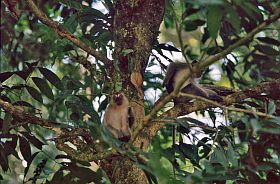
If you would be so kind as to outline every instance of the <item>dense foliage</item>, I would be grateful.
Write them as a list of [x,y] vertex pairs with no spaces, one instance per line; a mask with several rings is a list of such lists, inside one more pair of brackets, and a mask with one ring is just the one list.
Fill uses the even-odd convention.
[[[163,38],[168,43],[160,42],[155,38],[150,44],[149,63],[142,61],[141,72],[143,79],[137,77],[128,84],[129,76],[133,70],[134,55],[136,51],[131,48],[115,49],[116,34],[115,19],[118,0],[114,1],[76,0],[34,1],[37,6],[49,18],[59,23],[54,25],[43,22],[30,6],[30,1],[21,1],[3,0],[1,4],[0,121],[0,181],[11,183],[19,182],[42,183],[103,183],[110,183],[114,174],[102,167],[102,160],[109,164],[116,157],[127,157],[144,171],[150,183],[280,183],[280,66],[279,1],[247,0],[214,0],[204,1],[180,0],[166,1],[159,39]],[[146,115],[152,112],[157,100],[165,103],[148,123],[138,127],[141,132],[151,127],[162,128],[149,138],[150,144],[147,149],[143,149],[132,142],[125,144],[113,138],[101,125],[102,116],[109,101],[109,95],[115,90],[129,91],[137,87],[139,80],[141,87],[135,91],[144,94],[143,104]],[[166,69],[166,64],[179,55],[187,61],[209,61],[209,58],[222,53],[221,57],[200,66],[206,70],[199,82],[211,87],[224,98],[225,103],[217,104],[198,100],[174,108],[172,100],[166,101],[162,100],[166,94],[162,84]],[[149,9],[149,4],[144,1],[131,1],[135,7]],[[176,124],[177,131],[175,145],[172,140],[172,127]],[[84,44],[100,54],[87,51],[80,43]],[[129,72],[118,75],[110,75],[114,72],[124,71],[124,67]],[[74,37],[79,39],[79,44],[70,40]],[[123,34],[128,42],[134,39]],[[120,58],[126,58],[125,66]],[[94,160],[100,167],[93,166]],[[195,111],[191,116],[183,116]],[[243,39],[242,45],[237,43]],[[127,84],[131,89],[124,88]]]

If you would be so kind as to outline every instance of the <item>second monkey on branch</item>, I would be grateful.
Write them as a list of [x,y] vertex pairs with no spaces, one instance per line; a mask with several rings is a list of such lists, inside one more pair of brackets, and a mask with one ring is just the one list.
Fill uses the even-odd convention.
[[[180,89],[179,97],[178,98],[174,98],[174,103],[184,103],[188,102],[193,99],[191,99],[186,97],[180,96],[180,94],[185,93],[194,95],[217,101],[222,101],[222,98],[215,92],[214,91],[200,85],[196,82],[195,78],[200,78],[203,72],[202,71],[196,72],[191,74],[191,71],[187,63],[175,62],[171,63],[170,63],[167,69],[166,75],[164,79],[163,84],[166,88],[167,92],[169,93],[173,92],[176,87],[177,89],[177,87],[182,79],[185,75],[189,74],[190,77],[184,82]],[[194,66],[197,62],[194,62],[190,65]]]

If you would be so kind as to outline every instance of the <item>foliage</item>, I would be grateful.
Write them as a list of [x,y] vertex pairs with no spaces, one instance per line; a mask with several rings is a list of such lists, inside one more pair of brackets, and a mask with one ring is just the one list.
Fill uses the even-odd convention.
[[[247,99],[241,102],[236,102],[232,106],[241,109],[252,109],[276,116],[271,119],[239,112],[226,112],[217,108],[212,108],[196,112],[198,116],[209,117],[204,120],[188,117],[172,118],[166,117],[164,121],[173,120],[165,125],[153,139],[147,153],[128,144],[132,151],[121,148],[124,144],[108,135],[101,125],[101,118],[109,101],[107,96],[113,89],[113,85],[102,62],[91,57],[67,39],[61,39],[54,30],[38,21],[38,18],[27,11],[23,12],[17,22],[1,0],[1,28],[0,99],[39,117],[59,123],[59,127],[65,127],[70,130],[78,127],[90,132],[91,138],[83,136],[83,141],[78,140],[74,146],[82,153],[88,140],[98,140],[103,148],[112,147],[135,162],[145,172],[151,183],[278,183],[280,179],[280,144],[280,117],[280,101],[278,92]],[[160,83],[164,77],[164,72],[157,73],[149,68],[156,67],[164,71],[164,61],[169,60],[170,53],[182,53],[187,60],[201,60],[219,53],[253,30],[273,14],[279,2],[255,0],[245,1],[235,0],[187,1],[171,0],[167,2],[163,23],[168,31],[176,30],[180,45],[175,45],[154,43],[153,53],[147,69],[144,74],[144,92],[147,97],[150,90],[165,92]],[[54,131],[37,125],[20,122],[20,127],[12,114],[1,109],[0,114],[0,163],[1,169],[0,180],[12,182],[13,176],[17,181],[47,183],[69,183],[110,182],[101,167],[93,171],[89,162],[75,159],[59,150]],[[256,85],[263,81],[271,81],[280,78],[280,36],[278,31],[280,26],[279,21],[263,30],[252,39],[220,60],[215,66],[221,75],[219,79],[212,78],[213,67],[208,68],[203,75],[200,83],[220,85],[242,90]],[[115,46],[113,41],[114,29],[113,25],[114,5],[110,0],[98,1],[85,0],[81,1],[55,0],[57,1],[38,1],[38,6],[49,17],[60,22],[64,28],[88,45],[97,50],[105,56],[112,55]],[[182,34],[195,35],[198,45],[191,45],[189,40],[182,40]],[[177,124],[177,143],[172,145],[172,125]],[[149,112],[155,101],[145,97],[145,112]],[[19,1],[16,7],[22,10],[28,9],[24,1]],[[141,162],[135,157],[139,154],[147,158],[147,162]],[[133,50],[126,49],[124,56],[133,54]],[[87,62],[94,63],[93,68],[87,68]],[[162,108],[159,114],[164,114],[166,109]],[[74,141],[63,137],[64,142]],[[105,9],[98,9],[102,3]]]

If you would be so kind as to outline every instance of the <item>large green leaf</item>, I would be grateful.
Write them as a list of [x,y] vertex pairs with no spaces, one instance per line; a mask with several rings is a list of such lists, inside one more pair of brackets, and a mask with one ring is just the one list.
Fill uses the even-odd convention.
[[31,149],[28,141],[23,137],[19,137],[19,147],[22,155],[24,159],[28,162],[31,160]]
[[37,77],[32,77],[32,79],[35,84],[40,90],[40,91],[44,94],[49,98],[53,100],[54,100],[54,96],[51,89],[45,80],[42,79]]
[[40,71],[46,79],[53,85],[57,88],[61,90],[63,90],[63,84],[62,86],[61,81],[57,75],[50,70],[46,68],[40,67],[39,68]]
[[218,6],[209,6],[207,9],[207,28],[211,37],[214,38],[216,38],[221,25],[221,21],[223,16],[223,12],[221,8]]
[[71,16],[64,22],[64,26],[69,32],[74,33],[78,25],[77,16],[76,14],[75,14]]
[[37,90],[34,88],[30,86],[26,86],[26,88],[29,94],[36,100],[41,103],[43,103],[43,99],[41,93]]

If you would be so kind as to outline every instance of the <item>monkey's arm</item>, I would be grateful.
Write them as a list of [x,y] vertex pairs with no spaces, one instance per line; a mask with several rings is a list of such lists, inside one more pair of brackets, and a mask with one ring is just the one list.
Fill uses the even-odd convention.
[[129,106],[128,109],[128,118],[129,128],[132,128],[133,124],[134,126],[135,118],[135,114],[133,108]]
[[123,136],[131,136],[131,131],[129,125],[129,107],[128,107],[122,112],[121,123],[121,132]]

